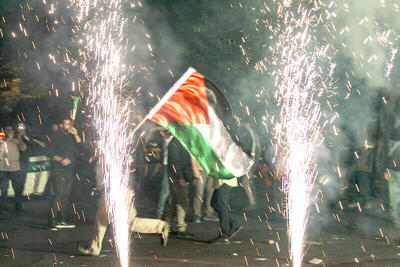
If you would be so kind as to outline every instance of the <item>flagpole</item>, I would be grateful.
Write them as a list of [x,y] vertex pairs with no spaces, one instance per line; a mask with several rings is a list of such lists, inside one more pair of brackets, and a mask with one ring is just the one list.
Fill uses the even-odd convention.
[[134,129],[132,133],[133,134],[135,134],[138,129],[144,124],[147,119],[147,115]]
[[183,74],[179,80],[174,83],[174,84],[161,99],[149,112],[144,118],[134,129],[132,133],[133,134],[144,124],[146,120],[154,116],[154,115],[169,99],[181,86],[196,70],[194,68],[190,67],[189,67],[187,71]]

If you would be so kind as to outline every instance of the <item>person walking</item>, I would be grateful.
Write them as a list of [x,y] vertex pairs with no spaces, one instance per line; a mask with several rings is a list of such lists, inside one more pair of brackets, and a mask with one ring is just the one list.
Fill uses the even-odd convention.
[[217,213],[219,217],[219,236],[216,243],[230,244],[230,240],[243,228],[243,224],[234,216],[228,207],[228,204],[230,193],[233,188],[238,186],[237,178],[235,177],[231,179],[217,179],[218,188],[216,188],[212,196],[211,203],[212,206]]
[[372,200],[371,187],[374,178],[373,173],[373,166],[375,150],[374,130],[371,126],[366,132],[367,138],[362,146],[354,153],[355,157],[354,161],[352,179],[351,183],[353,194],[352,193],[353,202],[348,205],[349,208],[355,208],[359,206],[364,209],[369,209],[372,207],[371,200]]
[[[92,238],[87,246],[78,245],[78,251],[84,255],[99,256],[102,249],[102,245],[107,229],[109,222],[108,220],[105,196],[103,180],[104,177],[101,166],[100,161],[98,160],[95,167],[96,175],[96,190],[102,193],[98,201],[98,206],[95,218],[94,227]],[[158,219],[138,217],[134,201],[135,197],[135,192],[132,186],[136,183],[132,181],[128,190],[127,199],[130,208],[128,218],[130,231],[142,233],[156,233],[160,234],[161,245],[166,247],[169,233],[169,224],[165,221]],[[136,170],[132,176],[135,177],[142,173],[143,165],[138,166],[134,166]],[[138,153],[136,153],[137,157]]]
[[387,195],[389,202],[391,219],[394,225],[398,228],[400,228],[400,154],[400,96],[396,96],[393,100],[389,101],[387,108],[387,117],[385,121],[384,129],[385,131],[383,135],[385,139],[382,141],[386,144],[385,155],[383,155],[384,178],[386,179],[388,190]]
[[243,210],[250,211],[257,210],[256,194],[254,182],[252,178],[255,171],[259,162],[259,153],[260,155],[259,146],[260,148],[258,135],[255,132],[249,123],[245,122],[239,126],[239,141],[240,145],[244,152],[248,154],[254,162],[253,166],[244,176],[240,177],[241,184],[246,194],[248,201],[248,205]]
[[20,122],[17,126],[17,135],[21,136],[21,141],[26,145],[26,149],[24,151],[20,151],[20,155],[21,175],[21,180],[22,178],[24,183],[25,183],[27,175],[29,162],[29,157],[30,157],[32,153],[32,149],[31,148],[32,142],[31,138],[27,136],[26,130],[26,126],[25,124]]
[[10,126],[5,127],[5,138],[2,140],[0,140],[0,185],[1,189],[0,208],[0,213],[7,213],[7,207],[8,197],[7,193],[9,185],[9,180],[11,180],[12,184],[15,194],[15,206],[17,213],[23,212],[23,199],[22,194],[24,189],[25,181],[25,177],[22,177],[21,172],[20,156],[20,152],[26,150],[26,144],[22,140],[22,135],[18,134],[17,138],[15,138],[15,133],[11,125]]
[[168,175],[170,183],[171,201],[167,207],[166,213],[167,220],[171,225],[171,234],[181,237],[185,237],[194,235],[187,231],[187,226],[185,219],[188,208],[188,188],[187,184],[193,179],[193,172],[191,158],[189,154],[182,145],[175,137],[170,142],[168,148]]
[[[202,220],[207,221],[219,221],[218,217],[214,215],[214,210],[211,206],[211,198],[216,186],[216,180],[208,176],[198,163],[191,156],[191,161],[193,169],[194,178],[192,184],[194,188],[194,192],[192,205],[194,217],[194,222],[199,224]],[[205,204],[204,217],[202,217],[202,211],[203,203]]]
[[168,148],[171,141],[174,136],[167,131],[166,131],[161,127],[156,126],[152,128],[149,132],[149,139],[146,139],[146,150],[147,158],[151,159],[148,165],[145,177],[152,173],[150,176],[161,176],[157,205],[156,210],[156,218],[161,219],[163,218],[166,204],[170,193],[170,189],[168,173]]

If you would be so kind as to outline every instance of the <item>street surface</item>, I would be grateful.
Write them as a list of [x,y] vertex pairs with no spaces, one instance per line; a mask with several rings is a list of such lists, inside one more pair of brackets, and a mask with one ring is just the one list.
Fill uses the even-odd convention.
[[[259,205],[258,210],[244,214],[241,211],[235,214],[242,217],[245,225],[243,230],[233,239],[231,245],[213,244],[208,242],[217,236],[218,222],[188,223],[188,229],[194,234],[193,238],[184,239],[170,238],[167,247],[161,247],[159,236],[133,233],[131,245],[131,266],[230,266],[284,266],[288,257],[288,249],[285,222],[278,216],[273,216],[269,211],[265,202],[265,206]],[[9,216],[0,216],[0,266],[97,266],[119,266],[115,251],[112,246],[112,229],[108,230],[100,257],[80,256],[76,249],[79,244],[85,244],[91,239],[96,203],[93,199],[79,199],[74,204],[76,214],[70,213],[67,221],[77,223],[77,228],[52,232],[46,229],[47,209],[47,201],[43,196],[26,200],[26,214],[16,215],[11,204],[9,206]],[[376,205],[368,215],[365,211],[360,214],[357,209],[339,210],[340,222],[334,219],[332,214],[321,219],[321,215],[312,215],[305,248],[307,252],[303,266],[329,266],[335,267],[344,266],[400,266],[400,249],[395,242],[399,237],[398,232],[384,219],[387,214]],[[233,199],[243,197],[236,192],[231,195]],[[267,222],[265,212],[269,218]]]

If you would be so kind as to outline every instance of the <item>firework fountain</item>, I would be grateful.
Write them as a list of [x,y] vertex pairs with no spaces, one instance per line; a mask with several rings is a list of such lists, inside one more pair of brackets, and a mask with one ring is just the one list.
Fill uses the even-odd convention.
[[97,150],[99,154],[104,175],[104,181],[109,218],[114,228],[115,246],[122,266],[129,266],[129,230],[128,217],[129,205],[127,185],[129,174],[129,160],[128,147],[131,138],[128,132],[129,113],[128,103],[123,96],[128,68],[122,61],[125,49],[125,38],[123,29],[126,21],[121,15],[121,0],[94,1],[80,0],[74,3],[78,8],[79,12],[77,19],[84,37],[85,51],[81,54],[85,60],[81,67],[85,72],[90,84],[90,95],[89,100],[93,107],[94,113],[94,122],[97,132]]
[[[321,132],[322,128],[319,124],[322,112],[319,98],[329,86],[333,68],[325,72],[321,66],[327,58],[328,45],[323,46],[314,33],[323,20],[320,10],[323,6],[319,1],[312,1],[308,3],[293,1],[284,1],[278,4],[277,8],[278,14],[278,25],[274,33],[275,45],[270,47],[274,59],[269,64],[274,66],[275,85],[278,89],[275,95],[280,109],[280,120],[275,126],[277,142],[283,158],[282,168],[287,177],[284,188],[286,196],[286,214],[292,266],[296,267],[301,266],[306,227],[308,218],[308,209],[311,202],[311,194],[316,176],[315,150],[323,141]],[[330,64],[324,64],[329,68]]]

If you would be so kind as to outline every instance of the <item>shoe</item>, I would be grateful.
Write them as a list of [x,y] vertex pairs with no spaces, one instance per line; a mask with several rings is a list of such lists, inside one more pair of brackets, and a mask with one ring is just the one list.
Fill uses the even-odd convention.
[[69,229],[74,228],[77,226],[73,224],[64,223],[66,222],[61,221],[61,222],[56,224],[55,227],[59,229]]
[[211,221],[218,222],[219,220],[220,219],[216,216],[214,215],[210,215],[208,216],[204,216],[203,219],[205,221]]
[[190,222],[194,222],[195,221],[197,216],[193,215],[194,216],[189,216],[189,215],[185,217],[185,221]]
[[179,231],[175,232],[177,237],[190,237],[194,236],[194,234],[186,230],[184,231]]
[[232,228],[231,233],[228,238],[228,240],[229,240],[235,236],[239,232],[243,229],[243,225],[241,225],[235,228]]
[[222,238],[222,237],[218,239],[214,242],[214,244],[223,245],[227,245],[231,244],[231,241],[227,238]]
[[199,216],[195,216],[194,221],[196,223],[201,223],[201,218]]
[[51,231],[58,231],[59,230],[56,226],[55,224],[49,224],[48,226],[47,224],[47,229]]
[[78,246],[78,250],[81,254],[89,256],[98,256],[100,255],[100,251],[95,251],[92,249],[86,246],[84,247],[80,245]]

